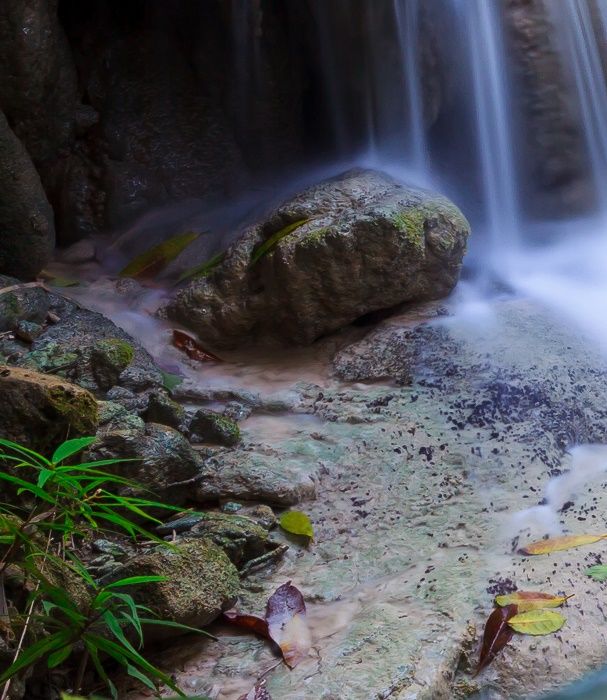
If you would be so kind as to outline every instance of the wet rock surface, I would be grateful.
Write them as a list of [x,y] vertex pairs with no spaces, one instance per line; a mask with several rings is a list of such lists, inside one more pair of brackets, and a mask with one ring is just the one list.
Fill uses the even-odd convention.
[[3,406],[0,412],[0,434],[3,438],[12,440],[44,454],[48,454],[67,438],[92,435],[96,432],[98,421],[98,408],[95,399],[88,391],[63,379],[15,367],[0,366],[0,392],[3,402]]
[[[406,301],[434,299],[447,295],[457,281],[469,231],[468,224],[455,205],[445,198],[427,191],[409,188],[376,171],[354,170],[305,190],[267,215],[261,223],[244,230],[241,236],[228,250],[221,264],[207,277],[191,282],[166,308],[167,317],[195,331],[209,345],[223,348],[241,346],[255,337],[270,335],[291,343],[308,344],[370,312],[391,307]],[[274,235],[280,238],[263,256],[259,251]],[[296,225],[290,232],[285,228]]]
[[[233,605],[240,587],[237,570],[222,550],[208,539],[196,538],[175,544],[172,548],[159,547],[146,553],[141,553],[114,572],[114,579],[150,575],[164,576],[166,580],[138,588],[136,596],[139,602],[149,607],[160,618],[195,627],[205,627],[224,611]],[[147,637],[153,632],[156,639],[160,636],[171,636],[171,629],[154,628],[148,630]]]
[[[531,559],[516,553],[522,543],[543,537],[548,527],[537,510],[549,480],[572,466],[565,447],[581,442],[604,442],[607,436],[607,368],[597,349],[566,331],[545,312],[515,301],[495,304],[491,324],[481,327],[451,317],[417,328],[425,339],[410,362],[411,385],[398,386],[396,382],[343,384],[328,379],[300,388],[300,410],[309,410],[324,421],[317,429],[287,439],[277,433],[270,446],[284,453],[316,444],[324,446],[323,465],[314,475],[318,499],[301,506],[315,523],[315,543],[307,550],[292,546],[273,574],[246,578],[241,595],[241,608],[261,613],[270,592],[290,578],[304,593],[314,642],[311,656],[291,671],[278,666],[267,676],[269,692],[279,699],[396,697],[425,700],[462,699],[478,693],[492,700],[528,697],[566,683],[602,663],[607,650],[600,585],[584,576],[584,569],[601,558],[602,544]],[[220,700],[230,700],[254,685],[255,679],[276,662],[262,640],[222,627],[216,630],[226,642],[223,650],[204,643],[177,647],[162,662],[201,693],[216,688]],[[481,633],[496,593],[512,588],[576,594],[562,611],[568,622],[559,634],[536,639],[518,635],[483,673],[473,679]],[[607,507],[602,477],[578,491],[562,511],[555,503],[555,526],[573,533],[605,531]],[[381,362],[385,345],[402,338],[403,328],[391,320],[366,337],[378,339],[377,355]]]

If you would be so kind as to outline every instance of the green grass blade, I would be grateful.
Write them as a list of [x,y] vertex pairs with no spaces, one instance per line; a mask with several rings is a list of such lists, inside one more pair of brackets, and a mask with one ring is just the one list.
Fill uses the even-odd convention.
[[57,464],[74,455],[81,451],[95,442],[96,438],[94,437],[81,437],[83,438],[70,439],[61,444],[55,451],[52,456],[51,460],[53,464]]

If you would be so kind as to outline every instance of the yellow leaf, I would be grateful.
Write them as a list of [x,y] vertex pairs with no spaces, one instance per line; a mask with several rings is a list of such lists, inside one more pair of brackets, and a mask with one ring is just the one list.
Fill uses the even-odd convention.
[[564,550],[594,543],[607,538],[607,534],[601,534],[599,535],[570,535],[537,541],[529,544],[519,550],[523,554],[532,555],[549,554],[556,551]]
[[514,616],[508,620],[508,624],[517,632],[530,635],[545,635],[559,631],[566,621],[564,617],[559,613],[549,610],[539,609],[541,610],[533,610],[521,613]]
[[531,610],[538,609],[559,607],[565,603],[572,595],[568,596],[556,596],[551,594],[539,592],[517,591],[507,595],[496,596],[495,602],[498,606],[503,607],[513,604],[517,605],[519,613],[525,612]]
[[152,277],[161,271],[173,260],[191,243],[201,235],[192,231],[174,236],[149,249],[130,262],[119,274],[120,277],[129,277],[137,279],[143,279]]
[[312,524],[308,516],[304,512],[293,510],[282,514],[279,521],[281,528],[292,534],[304,536],[314,539],[314,532]]

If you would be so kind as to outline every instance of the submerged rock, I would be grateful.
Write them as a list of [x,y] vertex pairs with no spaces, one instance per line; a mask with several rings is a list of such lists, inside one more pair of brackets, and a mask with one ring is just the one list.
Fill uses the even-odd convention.
[[222,263],[207,277],[191,282],[166,309],[168,317],[195,331],[210,345],[222,348],[236,347],[260,335],[275,336],[290,343],[308,344],[370,312],[395,306],[406,301],[436,299],[449,293],[457,281],[470,227],[458,208],[444,197],[427,191],[410,188],[377,171],[354,170],[305,190],[273,211],[259,224],[249,227],[228,250]]
[[0,371],[0,394],[3,400],[0,412],[0,435],[43,453],[48,453],[69,436],[70,438],[95,434],[98,422],[98,408],[94,397],[87,391],[61,378],[43,374],[20,368],[2,367]]

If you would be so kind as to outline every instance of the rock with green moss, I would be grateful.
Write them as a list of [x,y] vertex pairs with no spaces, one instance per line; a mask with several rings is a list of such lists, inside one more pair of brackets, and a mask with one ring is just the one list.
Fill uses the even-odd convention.
[[149,607],[160,618],[196,627],[203,627],[209,624],[225,610],[233,606],[240,588],[238,572],[223,550],[207,538],[195,538],[170,546],[159,546],[134,558],[112,575],[115,579],[136,576],[152,575],[165,577],[165,581],[143,585],[135,590],[135,596],[138,602]]
[[180,430],[184,429],[186,418],[186,414],[184,408],[178,403],[170,398],[167,393],[159,391],[150,393],[147,407],[144,414],[145,420],[149,422],[159,423]]
[[449,295],[458,279],[469,233],[469,224],[456,206],[440,194],[409,187],[379,171],[353,170],[309,188],[278,207],[259,223],[248,227],[227,251],[220,265],[207,277],[193,281],[177,295],[163,312],[171,319],[198,333],[207,345],[218,348],[235,348],[263,336],[273,336],[289,343],[307,344],[371,312],[392,308],[405,302],[433,300]]
[[170,535],[181,532],[184,526],[187,537],[206,537],[223,549],[234,564],[239,566],[264,554],[268,548],[268,531],[247,516],[209,512],[189,515],[168,522],[156,528],[159,535]]
[[1,367],[0,372],[0,394],[3,399],[0,414],[0,435],[48,455],[67,437],[71,438],[95,434],[98,423],[98,409],[96,400],[88,391],[61,378],[15,367]]
[[133,360],[134,356],[134,350],[132,345],[124,340],[116,338],[107,338],[96,343],[92,348],[90,355],[91,370],[97,384],[102,390],[108,390],[117,383],[121,372],[127,368]]
[[226,416],[207,409],[199,409],[192,418],[189,425],[189,432],[193,439],[197,439],[203,442],[228,446],[233,446],[239,443],[241,438],[238,424],[232,419]]

